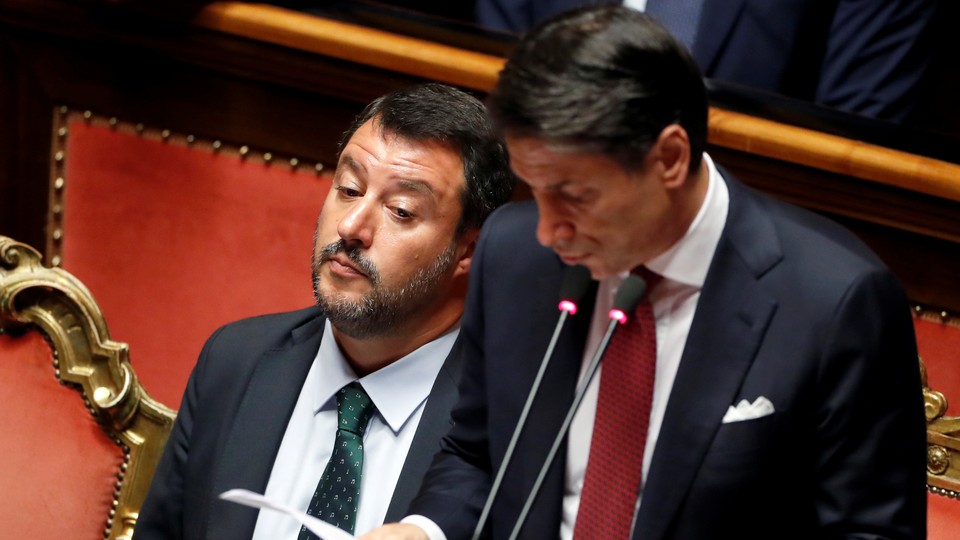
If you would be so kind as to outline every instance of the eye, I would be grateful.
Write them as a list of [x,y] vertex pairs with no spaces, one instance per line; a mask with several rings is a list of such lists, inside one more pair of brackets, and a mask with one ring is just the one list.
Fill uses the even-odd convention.
[[403,220],[408,220],[414,218],[414,214],[407,210],[403,208],[399,207],[393,207],[392,210],[394,214],[398,219]]
[[340,197],[351,198],[355,198],[361,196],[361,194],[359,190],[346,186],[342,185],[338,185],[333,188],[340,193]]
[[595,198],[597,192],[594,190],[561,190],[559,193],[562,199],[572,204],[582,204],[590,202]]

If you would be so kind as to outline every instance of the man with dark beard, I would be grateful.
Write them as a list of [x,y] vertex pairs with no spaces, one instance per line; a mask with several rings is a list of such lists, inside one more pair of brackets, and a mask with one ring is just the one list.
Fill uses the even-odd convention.
[[502,144],[487,121],[482,103],[462,92],[439,84],[425,84],[394,92],[372,102],[344,135],[334,182],[318,218],[312,263],[316,308],[237,321],[220,329],[207,342],[187,386],[174,428],[141,512],[136,531],[137,539],[241,539],[304,540],[313,537],[294,520],[273,512],[261,512],[217,499],[220,492],[243,487],[317,516],[349,532],[361,533],[403,515],[447,427],[460,367],[457,341],[469,267],[479,228],[486,216],[509,198],[513,183]]

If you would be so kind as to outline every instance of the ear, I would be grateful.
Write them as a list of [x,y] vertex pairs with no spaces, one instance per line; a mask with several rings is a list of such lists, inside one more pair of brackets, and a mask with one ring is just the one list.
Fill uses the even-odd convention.
[[658,167],[662,172],[662,177],[664,184],[668,189],[682,186],[688,177],[690,160],[690,145],[688,136],[684,128],[677,124],[671,124],[662,130],[656,142],[654,156],[657,160]]
[[479,228],[465,230],[457,241],[457,246],[456,253],[457,261],[453,276],[465,276],[468,274],[473,255],[480,232]]

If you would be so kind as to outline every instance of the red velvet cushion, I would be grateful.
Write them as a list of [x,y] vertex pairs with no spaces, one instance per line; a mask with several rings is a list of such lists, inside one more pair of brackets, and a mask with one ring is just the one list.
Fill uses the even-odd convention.
[[131,362],[148,393],[175,409],[204,340],[221,324],[246,316],[304,307],[313,303],[309,261],[315,223],[331,179],[111,130],[107,127],[70,122],[67,148],[63,256],[63,266],[86,284],[103,309],[113,339],[131,344]]
[[930,493],[928,497],[928,540],[954,540],[960,537],[960,500]]
[[928,383],[931,388],[941,392],[948,398],[948,409],[947,414],[951,416],[960,416],[960,327],[916,318],[914,319],[919,353],[927,369]]
[[36,331],[20,337],[0,336],[0,424],[3,432],[0,441],[0,538],[44,540],[83,539],[96,540],[102,537],[113,498],[114,486],[123,458],[122,450],[109,440],[85,407],[81,393],[59,384],[55,376],[50,348]]

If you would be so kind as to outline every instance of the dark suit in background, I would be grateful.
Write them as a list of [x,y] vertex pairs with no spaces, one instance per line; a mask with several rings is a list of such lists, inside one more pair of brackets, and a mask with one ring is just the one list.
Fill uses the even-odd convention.
[[[925,538],[924,421],[912,323],[904,294],[890,271],[849,232],[816,215],[756,194],[724,173],[731,197],[727,221],[704,284],[655,449],[633,533],[634,539],[700,539]],[[466,355],[460,402],[453,411],[455,424],[410,511],[434,519],[451,540],[469,537],[557,319],[556,301],[565,266],[552,251],[535,240],[536,206],[528,203],[504,208],[488,220],[475,255],[461,337]],[[583,354],[591,308],[587,304],[565,328],[490,518],[493,539],[507,538],[571,401]],[[556,539],[561,516],[566,445],[563,445],[520,538]],[[725,424],[720,422],[729,406],[767,396],[777,411],[762,419]]]
[[[136,528],[137,540],[196,539],[250,539],[257,521],[258,510],[217,499],[220,493],[236,487],[264,493],[289,419],[300,394],[300,390],[319,349],[325,321],[316,307],[299,311],[246,319],[223,327],[209,339],[190,378],[171,437],[157,470]],[[386,515],[388,521],[402,517],[449,424],[449,410],[457,398],[456,383],[461,365],[456,345],[437,376]]]
[[[898,121],[904,121],[916,106],[917,92],[933,53],[933,45],[929,31],[937,0],[704,0],[694,43],[684,43],[691,50],[705,77],[774,92],[851,112]],[[476,0],[477,23],[488,28],[522,33],[552,15],[577,7],[608,2],[601,0]]]

